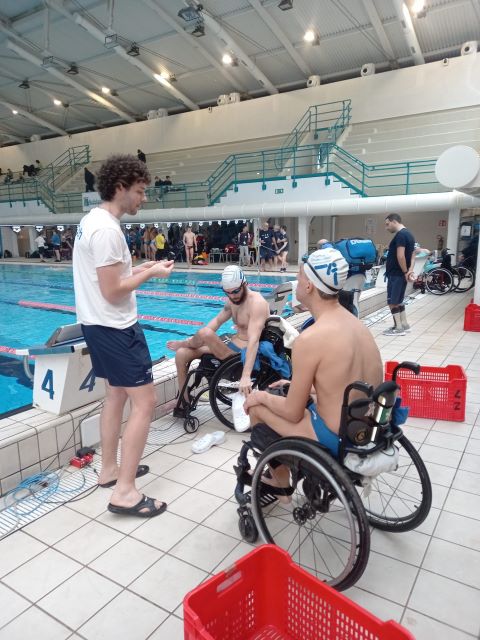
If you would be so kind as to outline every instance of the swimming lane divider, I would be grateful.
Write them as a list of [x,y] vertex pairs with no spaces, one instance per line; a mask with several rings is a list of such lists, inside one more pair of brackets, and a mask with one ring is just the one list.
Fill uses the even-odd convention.
[[[17,303],[23,307],[43,309],[65,311],[75,313],[76,310],[74,306],[60,305],[50,303],[38,302],[25,300],[21,300]],[[143,320],[147,320],[175,324],[203,326],[204,322],[185,319],[172,318],[150,315],[138,314],[138,319]]]
[[188,293],[182,293],[162,291],[158,291],[136,290],[136,295],[139,296],[165,297],[172,298],[184,298],[195,299],[212,300],[225,301],[227,297],[223,296],[216,296],[200,294]]
[[[261,289],[266,288],[273,289],[280,285],[276,284],[274,284],[268,283],[270,284],[254,283],[248,282],[248,286],[251,288],[259,288]],[[194,283],[196,284],[211,285],[216,285],[220,287],[222,282],[218,281],[199,280]]]

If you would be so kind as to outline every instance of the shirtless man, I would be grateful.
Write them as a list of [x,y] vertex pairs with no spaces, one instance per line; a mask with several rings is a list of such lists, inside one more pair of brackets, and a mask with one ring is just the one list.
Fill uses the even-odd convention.
[[[239,385],[239,391],[245,395],[249,394],[252,390],[251,376],[257,353],[260,336],[269,315],[269,305],[260,293],[251,291],[248,286],[244,273],[238,266],[232,265],[225,268],[222,274],[222,288],[228,298],[221,312],[204,327],[187,340],[167,342],[167,347],[176,353],[175,360],[177,371],[179,389],[182,389],[187,377],[188,367],[193,360],[200,358],[203,354],[210,353],[222,360],[246,348],[246,355],[241,379]],[[236,325],[237,333],[233,335],[228,343],[223,342],[216,332],[222,325],[231,318]],[[183,398],[180,398],[174,412],[174,417],[184,417]]]
[[[299,270],[296,297],[314,316],[315,322],[295,339],[292,352],[292,377],[287,397],[273,395],[265,391],[253,391],[246,400],[245,409],[249,414],[253,427],[252,441],[262,432],[263,438],[272,441],[279,437],[298,436],[318,440],[327,447],[333,455],[337,454],[342,401],[345,388],[352,382],[360,380],[376,386],[383,381],[382,363],[379,351],[370,332],[356,317],[341,306],[338,301],[338,293],[347,279],[348,265],[338,250],[331,248],[314,251]],[[276,467],[273,483],[285,487],[289,485],[288,468]],[[316,399],[306,407],[313,387]],[[280,386],[287,381],[280,381],[271,387]]]
[[191,266],[193,260],[194,254],[194,250],[197,250],[196,236],[192,231],[191,227],[188,227],[183,236],[183,241],[185,248],[186,258],[188,266]]

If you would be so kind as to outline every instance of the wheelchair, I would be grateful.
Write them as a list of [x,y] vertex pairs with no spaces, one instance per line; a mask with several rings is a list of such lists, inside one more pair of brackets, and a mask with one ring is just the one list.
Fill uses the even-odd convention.
[[[395,381],[399,368],[407,368],[418,374],[420,367],[415,363],[402,362],[395,370],[392,379],[375,388],[360,382],[351,383],[344,392],[339,437],[339,449],[337,459],[318,441],[297,437],[283,438],[264,425],[254,427],[250,441],[244,443],[234,469],[237,477],[235,496],[238,503],[239,528],[242,538],[253,544],[259,536],[266,543],[276,544],[285,549],[300,566],[339,591],[352,587],[363,574],[368,562],[370,547],[370,527],[392,532],[409,531],[419,526],[429,514],[432,498],[431,484],[425,465],[416,450],[403,433],[398,423],[406,420],[406,410],[400,407],[399,388]],[[268,483],[279,464],[288,470],[289,488],[273,487]],[[384,471],[370,477],[358,471],[359,466],[373,461],[381,459]],[[364,395],[350,402],[349,397],[354,389]]]
[[[209,403],[215,416],[219,421],[230,429],[234,429],[232,410],[232,397],[238,390],[243,369],[243,365],[240,353],[236,353],[222,361],[209,354],[203,355],[197,368],[189,371],[184,385],[179,394],[179,399],[176,409],[180,409],[183,415],[185,432],[190,433],[196,432],[199,426],[199,419],[195,416],[191,415],[197,408],[199,402],[208,396]],[[260,337],[260,342],[269,342],[273,347],[274,353],[286,361],[289,367],[291,351],[285,348],[283,342],[283,333],[279,327],[280,318],[270,316]],[[252,371],[252,388],[263,390],[282,377],[265,356],[259,355],[257,362],[259,366]],[[186,394],[188,400],[182,400]]]

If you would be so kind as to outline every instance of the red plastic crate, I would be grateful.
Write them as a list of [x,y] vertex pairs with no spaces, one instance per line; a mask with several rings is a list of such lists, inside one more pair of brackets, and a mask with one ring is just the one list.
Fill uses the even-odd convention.
[[[401,388],[402,405],[409,407],[409,416],[416,417],[464,422],[465,414],[467,379],[463,367],[456,365],[449,365],[444,367],[421,366],[421,371],[417,377],[412,371],[405,369],[400,369],[397,374],[397,382]],[[399,362],[385,362],[385,380],[391,380],[393,371]]]
[[464,331],[480,332],[480,305],[477,305],[473,303],[467,305],[465,309],[464,322]]
[[287,552],[274,545],[264,545],[254,550],[235,563],[231,570],[213,577],[185,596],[184,601],[184,640],[337,640],[341,639],[372,640],[415,640],[413,636],[394,621],[384,622],[296,565]]

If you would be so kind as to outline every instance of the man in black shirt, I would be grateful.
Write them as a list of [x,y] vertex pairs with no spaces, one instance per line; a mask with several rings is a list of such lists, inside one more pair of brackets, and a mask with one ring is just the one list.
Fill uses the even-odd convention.
[[259,230],[260,258],[260,270],[265,271],[266,267],[266,260],[272,269],[273,267],[273,258],[276,254],[273,248],[273,230],[270,229],[268,222],[264,222],[261,229]]
[[240,266],[249,266],[250,262],[249,250],[250,240],[250,235],[248,232],[248,225],[244,224],[242,231],[238,234],[237,239],[239,251],[239,262]]
[[387,301],[393,317],[394,326],[383,332],[384,335],[394,336],[403,335],[410,330],[407,320],[403,302],[407,284],[413,271],[415,238],[402,223],[400,215],[393,213],[384,218],[386,230],[395,235],[390,243],[386,262],[387,290]]

